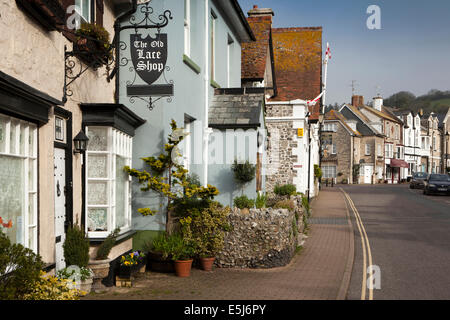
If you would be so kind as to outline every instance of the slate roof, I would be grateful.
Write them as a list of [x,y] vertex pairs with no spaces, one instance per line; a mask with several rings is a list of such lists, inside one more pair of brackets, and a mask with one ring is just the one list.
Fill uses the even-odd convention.
[[269,51],[269,47],[272,21],[272,17],[268,15],[266,16],[251,16],[247,18],[247,20],[255,36],[256,41],[242,43],[241,68],[241,79],[264,79],[264,77],[267,59],[267,55]]
[[381,135],[383,134],[370,125],[370,121],[358,108],[354,106],[349,104],[345,104],[340,110],[340,113],[348,119],[350,119],[358,121],[357,124],[357,129],[359,133],[363,136]]
[[209,110],[209,126],[213,128],[255,128],[261,125],[260,121],[264,102],[264,94],[216,94],[214,97]]
[[383,111],[379,111],[372,107],[367,106],[365,105],[361,105],[363,106],[359,107],[360,109],[364,108],[364,109],[369,111],[381,118],[399,123],[401,123],[403,122],[394,115],[387,111],[383,105],[382,108]]
[[352,134],[358,136],[360,136],[360,134],[356,129],[356,131],[351,128],[347,123],[348,119],[346,119],[339,111],[333,110],[331,110],[325,114],[325,120],[335,120],[340,121],[345,128]]

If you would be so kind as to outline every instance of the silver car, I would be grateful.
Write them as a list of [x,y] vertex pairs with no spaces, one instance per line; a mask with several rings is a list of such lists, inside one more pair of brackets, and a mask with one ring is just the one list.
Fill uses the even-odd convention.
[[410,188],[413,189],[423,189],[424,187],[424,179],[425,181],[428,177],[428,173],[422,172],[416,172],[418,173],[414,173],[410,182]]

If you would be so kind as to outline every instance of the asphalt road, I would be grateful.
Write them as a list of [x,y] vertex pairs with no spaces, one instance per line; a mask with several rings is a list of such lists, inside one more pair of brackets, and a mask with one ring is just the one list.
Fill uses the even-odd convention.
[[[392,299],[399,300],[412,299],[417,300],[440,299],[450,299],[450,196],[426,196],[422,194],[422,190],[411,190],[407,184],[402,185],[349,185],[342,188],[351,198],[361,219],[369,243],[363,251],[361,236],[355,215],[349,205],[355,237],[355,256],[351,280],[347,296],[351,300],[361,300],[363,275],[370,282],[369,274],[363,272],[363,252],[366,256],[366,269],[369,264],[368,253],[370,248],[372,264],[379,267],[378,281],[373,281],[373,300]],[[366,292],[365,300],[369,298]]]

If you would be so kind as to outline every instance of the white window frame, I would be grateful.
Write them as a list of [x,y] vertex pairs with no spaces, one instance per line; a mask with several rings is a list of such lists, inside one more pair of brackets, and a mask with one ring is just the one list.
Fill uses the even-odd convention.
[[184,11],[185,9],[184,16],[184,54],[189,57],[190,57],[191,51],[191,15],[190,13],[191,9],[190,1],[192,0],[184,0],[184,7],[185,5]]
[[[2,148],[0,148],[0,156],[12,157],[23,159],[24,163],[23,168],[24,189],[25,191],[23,197],[22,223],[21,234],[23,235],[21,244],[37,253],[38,217],[38,197],[37,178],[38,162],[37,158],[38,150],[38,139],[37,126],[33,123],[21,120],[10,116],[0,115],[5,122],[5,129],[2,133],[5,142]],[[11,239],[12,243],[16,243],[16,239]],[[14,145],[11,145],[11,141],[14,141]],[[6,220],[8,217],[1,217]]]
[[[55,116],[55,120],[54,131],[55,135],[54,140],[60,142],[65,143],[66,138],[65,140],[66,132],[65,134],[66,123],[65,119],[61,117],[57,116]],[[58,123],[60,124],[61,132],[60,131],[60,136],[58,136],[57,128],[59,127],[58,124]]]
[[379,144],[377,146],[377,154],[378,156],[382,156],[382,146],[383,145]]
[[370,156],[371,154],[371,148],[370,144],[366,143],[365,146],[365,154],[366,156]]
[[[132,137],[112,127],[100,126],[89,126],[85,128],[88,136],[90,128],[98,128],[107,129],[107,133],[108,147],[106,151],[95,151],[89,150],[89,144],[86,152],[85,189],[85,197],[86,201],[85,206],[86,217],[85,228],[89,238],[106,238],[116,227],[116,157],[119,156],[126,158],[126,165],[131,166],[132,154]],[[88,220],[89,208],[105,208],[107,211],[107,231],[88,231]],[[107,155],[107,178],[88,178],[89,155]],[[89,182],[94,182],[96,181],[107,182],[107,203],[102,205],[98,204],[90,204],[88,200],[89,188]],[[126,224],[120,230],[120,234],[131,230],[131,176],[129,176],[127,186],[125,187],[126,201],[125,205],[126,211]]]
[[327,166],[322,166],[322,177],[325,178],[335,178],[337,177],[336,173],[337,171],[337,167],[334,165],[325,165]]
[[[91,21],[92,14],[91,10],[92,6],[92,0],[75,0],[76,11],[84,21],[90,23]],[[87,2],[88,4],[88,11],[87,13],[83,11],[83,3],[84,3]]]
[[323,131],[336,132],[336,123],[325,123],[324,126]]
[[334,155],[335,154],[337,154],[337,148],[336,143],[332,143],[331,147],[332,151],[330,152]]
[[395,157],[393,155],[393,144],[389,143],[386,143],[385,146],[385,157],[387,158],[391,158]]

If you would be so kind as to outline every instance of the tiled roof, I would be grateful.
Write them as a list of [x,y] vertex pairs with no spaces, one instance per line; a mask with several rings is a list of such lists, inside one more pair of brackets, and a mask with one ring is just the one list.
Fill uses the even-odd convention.
[[248,127],[258,127],[261,125],[260,120],[264,98],[264,94],[219,94],[214,96],[214,97],[209,110],[209,126],[214,128],[227,127],[241,128]]
[[255,36],[256,41],[242,43],[242,59],[241,79],[264,79],[264,77],[267,59],[267,55],[269,51],[269,41],[270,37],[272,20],[271,16],[249,16],[247,20]]
[[[275,75],[278,94],[270,101],[286,101],[298,99],[307,100],[316,98],[321,93],[322,69],[322,27],[306,27],[304,28],[276,28],[272,29],[272,33],[274,56]],[[320,108],[320,101],[310,111],[313,118],[318,116]]]

